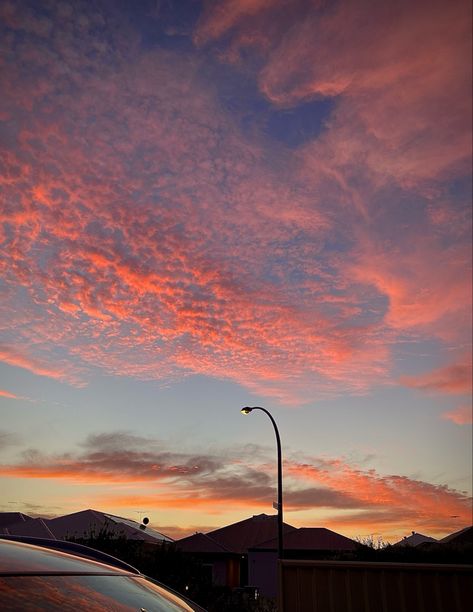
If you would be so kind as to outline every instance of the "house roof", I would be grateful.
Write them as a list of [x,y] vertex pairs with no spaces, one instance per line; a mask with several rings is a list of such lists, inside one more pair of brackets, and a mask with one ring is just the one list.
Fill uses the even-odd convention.
[[412,531],[410,536],[406,536],[401,540],[393,544],[393,546],[417,546],[424,543],[429,542],[437,542],[437,540],[429,536]]
[[154,539],[171,542],[173,541],[173,539],[152,528],[147,525],[145,531],[141,528],[139,523],[131,519],[128,519],[105,513],[103,515],[120,525],[125,525],[133,530],[133,534],[138,530],[138,535],[144,536],[148,536]]
[[177,547],[184,552],[195,553],[230,553],[230,551],[207,534],[198,532],[190,536],[183,538],[176,543]]
[[20,512],[0,512],[0,528],[7,527],[8,525],[27,520],[32,518]]
[[[325,528],[300,528],[289,532],[284,535],[284,550],[354,550],[358,544],[355,541],[335,532]],[[273,538],[253,547],[253,550],[276,550],[278,543],[277,538]]]
[[[208,534],[215,540],[229,550],[239,553],[246,553],[248,549],[277,535],[277,515],[272,515],[260,514],[244,520],[213,531]],[[283,532],[286,533],[295,529],[293,526],[283,523]]]
[[170,542],[174,540],[150,527],[142,528],[138,522],[125,518],[91,509],[88,509],[51,519],[39,518],[34,519],[20,512],[8,512],[0,513],[0,533],[7,535],[21,535],[54,539],[65,539],[69,537],[86,538],[95,533],[97,535],[103,530],[117,537],[122,535],[128,539],[146,541],[152,543],[156,543],[164,541]]
[[1,528],[0,527],[0,532],[6,535],[27,536],[52,539],[56,539],[54,535],[48,527],[43,519],[26,517],[26,519],[15,522]]
[[90,537],[93,534],[97,535],[103,530],[118,537],[123,536],[129,539],[146,541],[155,543],[165,541],[172,542],[172,539],[162,534],[155,530],[147,528],[144,530],[140,528],[140,524],[129,519],[108,514],[93,509],[89,509],[59,517],[46,521],[48,527],[58,539],[64,539],[69,537],[84,538]]
[[464,544],[473,542],[473,525],[465,528],[451,534],[439,540],[440,543],[445,544]]
[[[277,515],[272,515],[260,514],[204,534],[200,534],[208,537],[226,552],[231,553],[243,554],[247,552],[249,548],[269,539],[276,537],[277,533]],[[176,542],[177,546],[181,549],[182,544],[186,547],[193,546],[192,552],[210,552],[209,548],[210,544],[202,538],[195,538],[193,535]],[[295,529],[295,528],[288,524],[283,524],[284,534]],[[205,550],[198,550],[197,545],[202,545]],[[182,550],[187,550],[187,548],[182,548]]]

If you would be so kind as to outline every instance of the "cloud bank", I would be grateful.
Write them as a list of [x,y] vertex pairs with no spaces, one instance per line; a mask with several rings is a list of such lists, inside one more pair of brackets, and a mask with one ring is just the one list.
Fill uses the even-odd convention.
[[[153,509],[195,509],[204,511],[210,516],[223,515],[230,507],[249,512],[269,510],[276,495],[276,476],[272,459],[264,448],[252,448],[254,460],[241,462],[241,447],[235,452],[229,449],[206,454],[170,451],[163,442],[122,432],[89,436],[82,445],[82,451],[58,455],[48,455],[32,449],[25,451],[16,463],[0,465],[0,475],[5,478],[42,479],[97,487],[97,494],[88,494],[88,500],[97,505],[133,511],[137,506]],[[408,524],[416,529],[439,533],[449,530],[453,514],[468,523],[471,514],[471,499],[464,492],[400,475],[383,475],[373,469],[364,469],[344,458],[311,457],[302,462],[289,455],[284,462],[285,484],[284,504],[288,521],[297,520],[297,512],[316,509],[326,525],[356,532],[367,527],[389,533],[406,529]]]
[[[467,52],[469,2],[313,3],[260,0],[228,2],[207,4],[192,32],[192,51],[146,42],[127,17],[104,3],[49,3],[40,15],[32,6],[2,2],[2,98],[0,105],[2,184],[2,274],[6,288],[2,310],[3,362],[73,385],[85,385],[94,372],[170,382],[194,373],[232,381],[254,392],[291,405],[340,392],[360,393],[392,380],[393,351],[401,340],[430,341],[452,349],[471,327],[471,292],[468,191],[471,122]],[[292,149],[274,139],[263,115],[281,109],[297,114],[306,102],[329,98],[334,107],[319,134]],[[228,66],[237,89],[244,73],[257,84],[245,113],[222,103],[223,79],[209,77],[209,67],[220,76]],[[159,26],[159,13],[146,17]],[[243,121],[253,126],[251,133],[242,129]]]

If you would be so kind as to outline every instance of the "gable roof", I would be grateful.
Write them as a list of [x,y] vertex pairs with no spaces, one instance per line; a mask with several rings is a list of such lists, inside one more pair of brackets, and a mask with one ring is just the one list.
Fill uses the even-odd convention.
[[104,513],[96,510],[89,509],[59,517],[46,521],[49,528],[58,539],[65,539],[69,537],[86,538],[104,531],[116,537],[122,536],[128,539],[139,540],[157,543],[163,541],[172,542],[172,539],[153,529],[146,528],[146,530],[140,529],[140,524],[130,519]]
[[181,539],[176,542],[176,546],[182,551],[192,553],[230,553],[230,551],[207,534],[198,532],[190,536]]
[[174,540],[167,536],[147,525],[144,531],[139,523],[133,520],[106,513],[103,513],[105,517],[106,517],[118,524],[127,526],[133,530],[132,533],[136,534],[137,529],[138,531],[138,535],[147,536],[156,540],[171,542]]
[[51,519],[41,518],[33,518],[20,512],[6,512],[0,513],[0,533],[7,535],[19,535],[57,539],[65,539],[70,537],[81,538],[87,538],[94,534],[98,535],[102,530],[116,537],[122,536],[128,539],[146,541],[151,543],[172,542],[173,540],[167,536],[148,526],[143,530],[138,522],[125,518],[91,509],[87,509]]
[[[300,528],[289,532],[284,535],[284,550],[291,550],[353,550],[357,547],[357,543],[353,540],[335,532],[325,528]],[[273,538],[254,547],[253,550],[276,550],[278,543],[277,538]]]
[[[260,514],[204,534],[199,534],[209,538],[221,548],[220,552],[225,551],[229,553],[233,553],[242,554],[247,552],[249,548],[269,539],[276,537],[277,533],[277,515],[272,515]],[[192,536],[176,541],[177,548],[192,546],[193,548],[192,552],[210,552],[209,548],[210,544],[202,538],[196,538]],[[283,528],[284,534],[295,529],[295,528],[289,524],[283,523]],[[198,550],[197,545],[202,545],[205,550]],[[187,550],[186,547],[181,550]]]
[[439,540],[440,543],[445,544],[464,544],[473,542],[473,525],[465,528],[451,534]]
[[424,543],[429,542],[437,542],[437,540],[429,536],[412,531],[410,536],[406,536],[401,540],[393,544],[393,546],[417,546]]
[[7,526],[0,528],[0,532],[6,535],[25,536],[52,539],[56,539],[54,535],[48,527],[43,519],[26,517],[26,519],[12,523]]
[[27,520],[32,518],[20,512],[0,512],[0,528],[7,527],[8,525]]
[[[277,534],[277,515],[268,515],[264,514],[255,515],[250,518],[224,527],[208,533],[214,540],[233,552],[242,553],[246,553],[249,548],[254,546],[271,538],[275,538]],[[293,526],[283,523],[283,534],[295,529]]]

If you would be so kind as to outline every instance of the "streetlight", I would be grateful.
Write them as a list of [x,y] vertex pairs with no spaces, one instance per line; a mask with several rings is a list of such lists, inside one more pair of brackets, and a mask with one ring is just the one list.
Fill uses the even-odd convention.
[[272,423],[275,432],[277,445],[278,469],[278,500],[277,504],[278,516],[278,558],[283,559],[283,512],[282,489],[282,460],[281,445],[279,433],[276,423],[269,411],[262,407],[256,406],[254,407],[245,407],[241,409],[241,413],[247,415],[254,410],[261,410],[268,416]]

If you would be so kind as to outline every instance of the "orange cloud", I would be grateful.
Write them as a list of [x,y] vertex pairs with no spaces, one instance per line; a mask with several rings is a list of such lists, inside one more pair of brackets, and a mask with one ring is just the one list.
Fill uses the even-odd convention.
[[[82,452],[58,456],[49,456],[30,451],[18,463],[0,466],[0,475],[7,478],[48,479],[71,483],[80,486],[100,485],[109,487],[107,493],[93,494],[94,503],[111,507],[135,508],[139,506],[183,510],[195,507],[208,513],[225,513],[230,506],[250,512],[252,508],[264,509],[270,507],[276,495],[276,476],[272,462],[265,461],[265,449],[253,448],[255,459],[249,466],[239,460],[240,452],[234,456],[230,448],[216,454],[198,455],[171,452],[155,441],[120,432],[90,436],[84,443]],[[290,459],[284,461],[284,503],[288,513],[314,511],[332,524],[352,523],[353,528],[364,525],[384,525],[385,530],[407,529],[406,520],[420,530],[423,525],[440,531],[446,527],[452,515],[459,516],[465,522],[471,514],[471,500],[466,494],[443,485],[437,485],[399,475],[382,475],[372,469],[362,469],[342,458],[328,459],[314,457],[304,463]],[[126,492],[116,492],[125,486]],[[330,516],[336,510],[336,518]]]
[[216,525],[212,525],[206,524],[204,525],[188,524],[184,526],[178,525],[164,525],[160,522],[159,527],[160,531],[175,540],[183,538],[196,533],[205,533],[214,529]]
[[4,397],[10,399],[21,399],[20,397],[15,394],[12,393],[5,390],[0,389],[0,397]]
[[16,348],[8,346],[0,346],[0,361],[12,366],[23,368],[39,376],[44,376],[55,379],[65,380],[73,384],[80,385],[81,383],[80,379],[72,373],[72,368],[66,365],[62,368],[55,367],[51,367],[42,363],[37,359],[26,356]]
[[233,498],[223,498],[216,495],[207,497],[179,495],[178,494],[165,496],[157,494],[139,495],[141,494],[123,495],[105,494],[95,498],[95,503],[103,505],[125,508],[133,508],[137,505],[144,507],[159,507],[164,509],[187,510],[194,508],[199,511],[209,514],[224,513],[230,507],[237,509],[242,509],[249,512],[253,509],[262,511],[268,508],[268,501],[255,498],[242,499],[237,497]]
[[[363,245],[358,263],[354,264],[352,271],[361,282],[372,284],[390,300],[386,317],[388,324],[397,329],[424,328],[441,336],[457,338],[468,325],[469,312],[471,303],[471,280],[464,272],[464,266],[468,264],[468,249],[462,246],[451,246],[450,252],[438,251],[438,246],[423,238],[419,238],[414,248],[407,246],[401,237],[399,244],[386,252],[375,251],[369,243]],[[452,319],[454,314],[458,315],[456,324]]]
[[471,393],[472,389],[472,368],[471,363],[459,363],[452,365],[443,367],[419,376],[405,376],[401,378],[401,383],[409,387],[432,393],[438,392],[442,393],[453,394]]
[[472,500],[462,493],[441,485],[436,485],[398,475],[382,476],[374,470],[362,470],[348,464],[341,460],[320,460],[313,464],[287,463],[285,469],[292,476],[302,480],[309,480],[354,497],[358,502],[360,510],[349,513],[343,518],[331,519],[334,525],[349,524],[360,526],[370,524],[374,527],[382,525],[390,527],[405,525],[406,517],[414,524],[432,526],[436,523],[436,529],[441,531],[444,525],[448,525],[452,515],[459,516],[466,523],[470,520]]
[[458,425],[471,425],[473,421],[472,412],[472,405],[461,405],[456,408],[450,411],[443,412],[441,416],[444,420],[449,420]]

